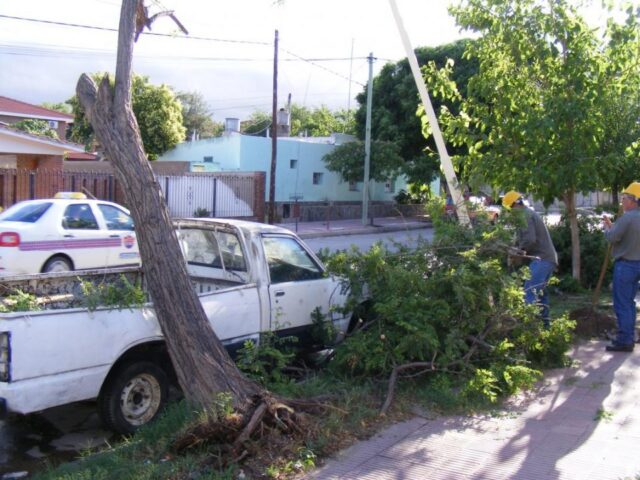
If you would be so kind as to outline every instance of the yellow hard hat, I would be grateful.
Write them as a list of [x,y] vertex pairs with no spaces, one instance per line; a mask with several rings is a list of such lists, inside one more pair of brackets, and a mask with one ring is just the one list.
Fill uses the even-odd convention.
[[511,191],[507,192],[504,196],[502,200],[502,203],[505,208],[511,208],[514,203],[522,197],[522,194],[516,191]]
[[638,199],[640,199],[640,182],[632,182],[626,189],[622,191],[623,194],[627,194],[632,195]]

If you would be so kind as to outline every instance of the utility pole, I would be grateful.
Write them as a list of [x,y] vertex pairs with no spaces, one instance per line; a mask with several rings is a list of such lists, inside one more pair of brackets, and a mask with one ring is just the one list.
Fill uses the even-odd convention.
[[429,121],[440,158],[441,165],[457,212],[460,224],[469,226],[471,224],[468,213],[451,160],[447,151],[432,104],[413,49],[398,9],[395,0],[389,0],[399,33],[404,46],[414,79]]
[[268,223],[271,224],[275,223],[275,189],[277,154],[277,140],[278,136],[277,131],[277,84],[278,62],[278,30],[275,30],[274,47],[273,85],[272,123],[271,127],[272,137],[272,150],[270,174],[269,197]]
[[370,160],[371,136],[371,120],[372,98],[373,63],[373,53],[370,53],[368,57],[369,67],[369,75],[367,93],[366,115],[365,138],[364,180],[363,185],[362,218],[362,224],[367,226],[368,220],[369,194]]

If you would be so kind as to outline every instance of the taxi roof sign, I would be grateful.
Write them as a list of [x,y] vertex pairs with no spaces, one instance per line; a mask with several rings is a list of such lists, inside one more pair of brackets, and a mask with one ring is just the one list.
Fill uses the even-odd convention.
[[78,192],[59,192],[55,194],[54,198],[59,199],[87,199],[87,197],[84,193]]

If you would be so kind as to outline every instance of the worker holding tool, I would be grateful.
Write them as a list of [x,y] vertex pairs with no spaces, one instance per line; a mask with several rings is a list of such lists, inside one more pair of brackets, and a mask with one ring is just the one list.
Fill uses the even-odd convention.
[[558,263],[558,258],[548,230],[541,217],[532,209],[525,205],[523,195],[515,191],[509,191],[504,196],[502,202],[504,207],[508,209],[517,209],[524,217],[526,224],[519,228],[517,232],[517,247],[524,251],[527,257],[533,258],[529,264],[530,276],[524,285],[525,299],[526,304],[536,304],[540,306],[540,312],[545,328],[550,328],[549,302],[546,288],[550,278]]
[[634,338],[636,319],[636,308],[635,297],[637,293],[640,279],[640,211],[639,207],[640,197],[640,182],[632,182],[622,193],[622,216],[613,223],[608,216],[603,216],[603,222],[606,238],[612,247],[612,255],[614,259],[613,282],[613,303],[618,325],[617,334],[611,345],[606,346],[606,351],[623,352],[631,352],[634,348]]

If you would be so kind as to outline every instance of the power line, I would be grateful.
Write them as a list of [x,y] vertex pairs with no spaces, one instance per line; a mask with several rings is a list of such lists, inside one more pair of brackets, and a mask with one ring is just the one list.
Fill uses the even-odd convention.
[[[0,18],[5,18],[15,20],[55,25],[60,26],[112,32],[117,32],[117,29],[105,27],[46,20],[0,14]],[[189,35],[189,36],[166,34],[151,32],[142,32],[143,35],[162,37],[187,39],[196,40],[240,44],[245,44],[265,46],[271,46],[271,43],[254,41],[222,39]],[[288,50],[284,49],[285,52],[299,60],[306,62],[314,66],[349,82],[353,82],[363,87],[365,84],[353,80],[341,74],[321,65],[316,64],[320,61],[335,61],[340,59],[307,59]],[[342,60],[350,60],[350,58],[343,58]]]
[[[0,18],[5,18],[15,20],[47,24],[69,27],[112,32],[118,32],[117,28],[100,27],[96,26],[63,22],[38,19],[5,15],[0,13]],[[143,35],[174,38],[176,37],[195,40],[242,44],[248,44],[266,46],[270,46],[271,44],[267,42],[263,42],[243,40],[220,39],[218,38],[195,36],[191,35],[187,36],[144,31]]]

